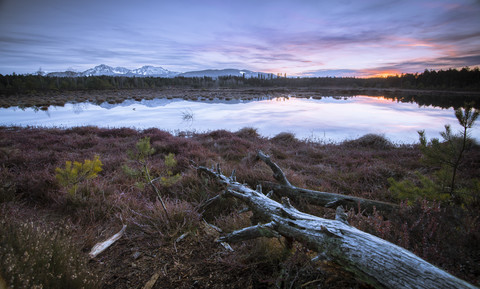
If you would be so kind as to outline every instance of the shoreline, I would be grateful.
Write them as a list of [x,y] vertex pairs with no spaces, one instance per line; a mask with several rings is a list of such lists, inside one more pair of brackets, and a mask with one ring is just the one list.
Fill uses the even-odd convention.
[[202,131],[194,130],[171,130],[154,127],[142,128],[123,126],[116,127],[112,126],[107,127],[92,125],[81,125],[68,127],[64,126],[18,125],[4,125],[0,124],[0,129],[4,129],[13,131],[20,130],[43,130],[47,131],[52,130],[58,130],[65,131],[79,129],[110,130],[121,130],[125,129],[135,131],[140,134],[146,131],[153,130],[158,130],[162,132],[167,133],[173,136],[187,139],[198,136],[225,132],[235,134],[245,130],[251,130],[256,132],[259,138],[265,139],[267,141],[272,141],[273,139],[286,137],[299,142],[315,144],[316,145],[340,145],[350,143],[369,143],[378,142],[392,148],[407,147],[412,147],[418,145],[418,140],[414,142],[406,142],[399,140],[393,140],[381,133],[367,133],[354,137],[346,137],[342,139],[336,140],[332,138],[314,136],[301,138],[296,136],[295,133],[286,131],[270,136],[260,135],[257,128],[251,127],[244,127],[234,131],[223,129],[210,129]]
[[51,105],[61,106],[67,103],[74,103],[89,102],[97,104],[107,102],[112,104],[119,103],[130,99],[138,101],[143,100],[149,100],[157,98],[164,98],[168,99],[179,98],[187,100],[197,100],[197,101],[218,99],[223,100],[241,99],[242,100],[252,100],[265,97],[284,97],[289,95],[301,98],[311,97],[346,96],[366,95],[376,97],[398,98],[397,99],[417,97],[419,98],[444,97],[448,97],[455,98],[462,97],[469,101],[473,101],[480,106],[480,92],[473,92],[430,90],[420,90],[389,88],[366,88],[344,87],[324,87],[304,88],[271,87],[265,88],[253,87],[251,88],[202,88],[198,89],[190,88],[172,88],[108,90],[74,91],[52,91],[41,93],[24,94],[18,95],[0,96],[0,107],[5,108],[14,106],[23,107],[47,107]]

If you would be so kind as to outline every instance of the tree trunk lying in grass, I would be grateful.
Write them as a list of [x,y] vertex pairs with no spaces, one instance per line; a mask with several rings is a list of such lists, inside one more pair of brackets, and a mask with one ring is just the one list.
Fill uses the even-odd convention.
[[263,183],[264,187],[273,190],[278,196],[285,196],[295,201],[302,199],[306,200],[308,203],[329,208],[334,208],[341,205],[347,209],[353,208],[358,211],[358,209],[370,213],[375,209],[387,213],[389,213],[394,210],[398,209],[398,205],[390,203],[372,200],[351,196],[339,194],[310,190],[293,186],[290,183],[281,169],[278,165],[271,161],[269,156],[265,155],[262,151],[258,151],[257,157],[266,163],[271,168],[274,177],[280,184],[268,182]]
[[226,186],[225,195],[232,196],[245,201],[253,212],[255,219],[261,222],[257,225],[233,232],[223,237],[219,238],[218,242],[236,242],[261,237],[276,237],[283,236],[289,240],[295,240],[302,243],[310,249],[318,252],[320,256],[338,264],[362,280],[379,288],[477,288],[470,284],[453,276],[418,257],[412,253],[400,247],[348,225],[343,208],[337,207],[336,220],[328,220],[300,212],[291,205],[288,198],[282,198],[282,203],[278,203],[263,194],[235,181],[234,175],[228,178],[222,174],[218,167],[216,172],[204,167],[198,167],[197,169],[210,175]]

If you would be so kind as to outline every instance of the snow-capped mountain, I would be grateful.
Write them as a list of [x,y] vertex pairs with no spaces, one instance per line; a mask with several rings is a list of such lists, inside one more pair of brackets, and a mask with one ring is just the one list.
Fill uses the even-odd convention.
[[147,76],[164,77],[174,77],[178,75],[180,73],[176,72],[173,72],[165,69],[161,67],[147,66],[143,66],[143,67],[129,71],[129,72],[135,75]]
[[122,67],[116,67],[114,68],[104,64],[102,64],[87,70],[80,74],[83,76],[92,76],[109,75],[107,76],[124,75],[131,71],[130,70]]
[[165,69],[161,67],[148,66],[144,66],[140,68],[132,70],[122,67],[113,67],[103,64],[102,64],[90,69],[80,72],[67,71],[63,72],[54,72],[48,73],[48,76],[61,77],[70,77],[93,76],[100,76],[104,75],[108,76],[147,77],[175,77],[180,73],[170,71]]
[[[261,75],[264,77],[267,77],[271,75],[266,73],[260,72],[254,72],[249,70],[229,69],[215,70],[217,69],[212,69],[210,70],[192,71],[179,74],[178,76],[189,77],[204,77],[204,76],[208,77],[217,78],[223,76],[234,76],[243,77],[247,78],[258,77]],[[277,76],[273,76],[274,79]]]
[[94,76],[115,76],[138,77],[162,77],[169,78],[178,76],[187,77],[205,77],[217,78],[221,76],[235,76],[249,78],[255,77],[276,78],[276,76],[274,75],[261,72],[254,72],[249,70],[229,69],[224,69],[218,70],[214,69],[197,71],[193,71],[181,73],[170,71],[161,67],[147,66],[131,70],[123,67],[113,67],[103,64],[102,64],[81,72],[68,71],[60,72],[52,72],[47,74],[48,76],[57,77],[71,77]]

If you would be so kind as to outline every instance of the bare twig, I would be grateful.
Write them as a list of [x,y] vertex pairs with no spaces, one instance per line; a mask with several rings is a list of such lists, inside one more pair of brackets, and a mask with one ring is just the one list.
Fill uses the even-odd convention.
[[374,209],[388,213],[398,209],[398,205],[391,203],[367,199],[351,196],[333,193],[311,190],[297,187],[292,185],[288,180],[284,173],[278,165],[272,161],[269,156],[260,151],[256,154],[258,158],[266,163],[271,169],[273,173],[273,176],[280,184],[268,182],[261,182],[265,187],[270,189],[280,196],[285,196],[297,202],[300,199],[305,199],[311,204],[322,206],[328,208],[335,208],[339,206],[342,206],[348,209],[352,208],[356,210],[361,209],[366,211],[364,212],[373,212]]
[[147,179],[149,183],[152,187],[157,195],[157,197],[161,203],[163,209],[165,213],[169,225],[171,224],[171,220],[169,215],[162,197],[158,189],[153,182],[156,180],[151,178],[146,162],[142,165],[144,165],[144,169]]

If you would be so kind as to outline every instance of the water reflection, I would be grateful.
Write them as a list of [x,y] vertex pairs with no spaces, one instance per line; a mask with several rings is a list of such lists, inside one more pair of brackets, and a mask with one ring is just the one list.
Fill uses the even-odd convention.
[[[268,98],[253,101],[233,100],[188,101],[181,99],[160,99],[136,101],[129,100],[119,104],[104,103],[98,106],[90,103],[67,104],[63,107],[50,107],[46,113],[32,109],[20,110],[16,108],[0,109],[0,125],[63,127],[90,125],[105,127],[125,127],[144,128],[155,127],[171,131],[194,131],[201,132],[219,129],[236,131],[244,127],[256,127],[260,134],[271,137],[281,132],[292,132],[299,138],[309,138],[320,141],[337,141],[356,138],[369,133],[383,134],[394,142],[413,143],[418,141],[417,130],[425,129],[428,137],[437,137],[445,124],[450,124],[453,129],[459,129],[453,110],[421,106],[411,103],[393,102],[389,99],[378,97],[358,96],[350,97],[294,98],[296,97]],[[472,137],[479,137],[478,128],[473,128]]]
[[194,119],[194,115],[193,110],[189,107],[188,107],[181,111],[182,117],[182,121],[190,127],[193,125]]
[[71,104],[72,106],[72,110],[75,114],[79,114],[83,112],[83,111],[87,109],[87,103],[75,103]]

